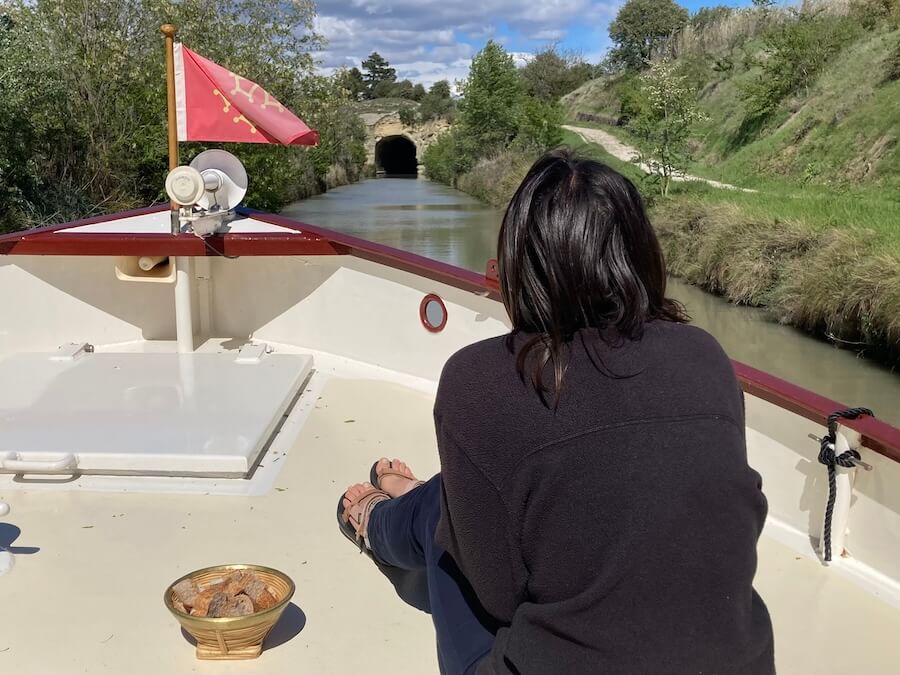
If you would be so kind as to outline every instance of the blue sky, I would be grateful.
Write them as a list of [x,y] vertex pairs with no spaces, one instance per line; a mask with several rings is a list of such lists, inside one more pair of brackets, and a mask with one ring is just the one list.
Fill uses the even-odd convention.
[[[371,51],[377,51],[397,69],[399,77],[429,85],[439,79],[457,80],[465,77],[472,56],[490,39],[498,40],[524,64],[529,55],[554,42],[561,48],[578,52],[591,62],[598,62],[609,47],[607,29],[623,0],[540,0],[530,3],[512,0],[318,0],[317,28],[328,41],[327,49],[318,55],[322,68],[327,71],[342,66],[357,66]],[[710,2],[691,0],[680,3],[692,12],[701,7],[717,4],[746,5],[750,0]]]

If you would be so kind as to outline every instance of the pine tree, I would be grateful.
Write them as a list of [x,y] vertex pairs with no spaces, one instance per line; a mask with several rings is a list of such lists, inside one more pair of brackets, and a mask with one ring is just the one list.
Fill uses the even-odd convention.
[[389,62],[376,52],[372,52],[367,59],[362,62],[362,69],[366,72],[363,77],[367,87],[370,99],[375,96],[374,90],[380,83],[385,82],[391,83],[396,81],[396,70],[390,66]]

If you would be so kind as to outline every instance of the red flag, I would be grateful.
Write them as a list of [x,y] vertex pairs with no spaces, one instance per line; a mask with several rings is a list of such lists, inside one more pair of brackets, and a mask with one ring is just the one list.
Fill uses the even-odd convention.
[[179,141],[208,141],[266,143],[289,145],[317,145],[319,135],[258,85],[191,51],[178,42],[174,46],[175,69],[176,112]]

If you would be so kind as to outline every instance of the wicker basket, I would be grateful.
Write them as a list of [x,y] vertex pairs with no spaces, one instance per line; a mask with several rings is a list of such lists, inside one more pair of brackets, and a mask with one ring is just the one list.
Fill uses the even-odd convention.
[[[178,579],[167,588],[164,595],[164,603],[183,627],[197,641],[196,654],[198,659],[237,660],[257,658],[261,652],[263,640],[282,615],[295,591],[295,585],[288,576],[276,570],[264,566],[236,564],[216,566],[197,570]],[[173,587],[181,581],[189,578],[204,586],[217,582],[235,570],[252,571],[261,578],[275,595],[277,604],[271,608],[245,616],[216,618],[190,616],[177,610],[173,603],[175,596]]]

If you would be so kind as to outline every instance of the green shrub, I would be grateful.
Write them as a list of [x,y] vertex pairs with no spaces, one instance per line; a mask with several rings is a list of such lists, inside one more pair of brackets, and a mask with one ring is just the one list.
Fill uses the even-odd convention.
[[422,98],[419,108],[419,114],[422,121],[428,121],[439,118],[446,118],[454,108],[453,100],[448,97],[443,97],[433,92],[429,92]]
[[478,199],[499,208],[505,207],[540,153],[534,150],[514,148],[502,152],[493,157],[482,159],[469,171],[459,177],[457,185],[459,189],[472,195]]
[[640,115],[646,103],[646,99],[641,84],[639,77],[636,75],[628,75],[623,78],[618,85],[618,91],[620,98],[620,124],[626,124]]
[[523,95],[521,80],[512,56],[498,43],[491,40],[472,60],[468,77],[463,86],[463,97],[460,103],[461,121],[466,133],[482,150],[482,154],[503,149],[515,137],[518,126],[518,105]]
[[[460,119],[452,131],[444,134],[426,150],[423,159],[426,174],[430,179],[456,186],[462,175],[470,171],[480,159],[499,156],[512,148],[516,153],[528,154],[554,147],[562,141],[561,125],[563,117],[560,105],[554,100],[545,100],[525,94],[522,89],[522,81],[511,56],[497,43],[489,41],[473,60],[468,77],[462,88],[463,96],[460,106]],[[445,82],[439,90],[437,83],[421,103],[422,119],[430,119],[432,104],[449,105],[449,87]]]
[[519,125],[516,137],[516,144],[520,147],[544,150],[558,146],[562,141],[562,130],[563,114],[560,104],[555,101],[548,101],[530,97],[525,97],[520,105]]
[[742,94],[751,117],[764,117],[773,112],[785,98],[811,85],[826,64],[850,42],[860,34],[861,25],[851,17],[800,12],[795,19],[775,26],[766,33],[764,40],[765,57],[756,64],[760,69],[759,75],[744,86]]
[[885,81],[893,81],[900,80],[900,44],[898,44],[891,52],[886,60],[885,65],[886,69],[885,76]]
[[411,107],[402,107],[398,113],[401,123],[407,126],[411,126],[416,124],[418,116],[415,110]]
[[423,163],[426,175],[430,179],[453,186],[457,184],[458,177],[470,169],[474,165],[477,158],[476,149],[470,137],[458,129],[454,129],[439,136],[426,150],[423,156]]

